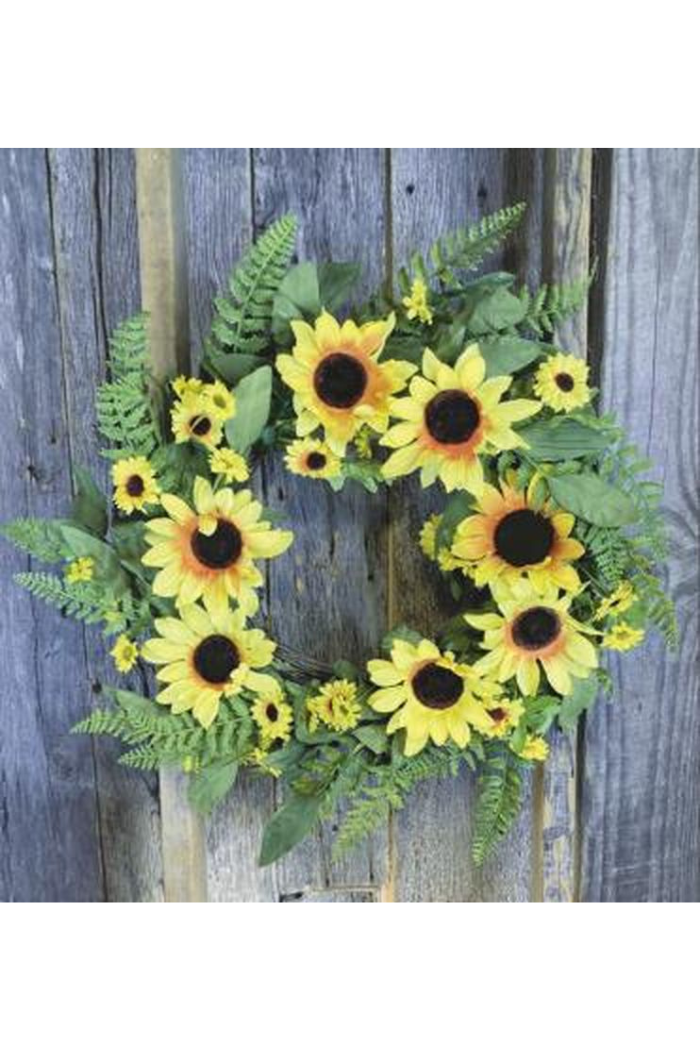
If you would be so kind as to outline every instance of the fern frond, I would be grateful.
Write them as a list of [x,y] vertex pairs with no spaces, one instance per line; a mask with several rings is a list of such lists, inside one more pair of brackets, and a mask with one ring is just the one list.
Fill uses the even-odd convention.
[[236,352],[259,354],[269,343],[269,336],[272,319],[273,301],[289,265],[293,251],[297,227],[296,217],[289,214],[275,221],[251,247],[234,270],[229,280],[229,290],[226,296],[215,299],[215,312],[209,337],[205,342],[205,351]]
[[8,522],[0,526],[0,533],[12,542],[17,547],[42,561],[49,563],[55,563],[70,557],[71,552],[67,546],[57,525],[53,521],[31,518],[25,518]]
[[474,827],[472,843],[472,855],[475,863],[481,866],[499,840],[505,836],[519,813],[522,781],[519,762],[505,747],[498,747],[487,753],[483,770],[478,779],[478,793],[474,819]]
[[147,603],[136,601],[129,592],[116,598],[97,581],[68,583],[60,576],[43,572],[15,573],[14,580],[32,595],[52,605],[66,615],[88,624],[106,622],[105,634],[114,634],[128,629],[137,634],[148,619]]
[[159,443],[160,439],[149,388],[148,347],[146,328],[147,315],[142,313],[127,320],[118,327],[111,338],[109,354],[110,379],[98,388],[96,400],[97,419],[100,432],[111,446],[105,454],[111,459],[130,454],[149,456]]
[[567,284],[541,285],[534,294],[524,287],[520,293],[520,300],[526,308],[526,313],[518,327],[523,327],[541,338],[553,333],[556,326],[580,309],[586,300],[594,275],[591,273],[578,281]]
[[584,546],[587,554],[593,559],[599,578],[612,589],[624,578],[629,571],[632,561],[631,542],[619,529],[602,527],[585,523],[579,519],[576,525],[576,536]]
[[460,284],[458,274],[476,270],[486,256],[494,252],[519,225],[528,206],[521,202],[484,217],[478,222],[439,237],[430,247],[427,260],[419,253],[413,254],[409,267],[400,274],[401,286],[407,290],[412,277],[419,277],[427,281],[431,276],[436,277],[444,287],[452,287]]

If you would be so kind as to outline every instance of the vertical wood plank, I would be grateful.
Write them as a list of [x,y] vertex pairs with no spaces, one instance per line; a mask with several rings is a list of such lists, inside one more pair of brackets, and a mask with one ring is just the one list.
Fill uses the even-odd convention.
[[[7,599],[0,622],[0,644],[3,654],[3,727],[0,736],[0,899],[19,901],[102,901],[105,893],[93,747],[89,739],[69,736],[68,728],[84,714],[85,687],[88,676],[80,626],[57,617],[55,611],[21,593],[12,581],[13,572],[40,567],[2,542],[0,549],[0,584]],[[5,407],[0,417],[0,492],[2,520],[23,516],[62,516],[70,498],[71,453],[66,415],[47,162],[44,150],[4,150],[0,150],[0,389]]]
[[595,709],[586,726],[581,898],[594,901],[697,901],[700,897],[700,708],[698,692],[698,252],[698,150],[615,150],[612,157],[610,212],[604,271],[602,387],[604,407],[615,410],[633,441],[654,460],[653,476],[665,484],[664,500],[671,529],[671,552],[666,570],[667,582],[678,606],[680,637],[678,654],[669,656],[658,637],[650,636],[641,650],[610,661],[616,699]]
[[[330,662],[341,657],[362,662],[375,652],[385,627],[385,541],[386,503],[382,494],[370,496],[351,484],[339,495],[316,483],[289,475],[279,460],[264,464],[266,502],[283,515],[295,532],[295,544],[285,556],[270,563],[268,589],[273,633],[279,640],[301,652]],[[364,268],[360,295],[380,283],[384,275],[385,207],[384,155],[379,149],[254,150],[254,222],[258,231],[289,209],[300,217],[299,258],[361,262]],[[342,886],[371,887],[382,881],[386,848],[382,834],[338,864],[330,864],[330,839],[323,830],[277,864],[278,894],[283,900],[328,886],[339,888],[337,899],[343,899]]]
[[[542,218],[541,213],[543,165],[539,151],[405,149],[392,151],[392,207],[394,264],[398,267],[415,247],[425,251],[437,235],[523,198],[532,206],[521,238],[500,258],[489,260],[489,269],[500,264],[514,268],[523,277],[537,281],[541,267]],[[387,894],[401,900],[528,900],[533,876],[532,799],[530,784],[526,785],[522,816],[511,834],[482,871],[476,870],[469,855],[474,791],[472,776],[465,775],[418,789],[394,823],[394,865]],[[392,622],[403,622],[432,636],[439,624],[455,613],[454,607],[439,577],[418,549],[417,538],[424,518],[443,507],[446,495],[435,487],[422,493],[416,478],[402,481],[392,494]]]
[[[535,898],[549,902],[568,902],[575,898],[578,860],[577,828],[577,732],[564,733],[554,730],[550,738],[550,755],[546,764],[535,772],[537,795],[541,791],[542,810],[541,876],[536,879]],[[589,270],[592,176],[592,151],[588,149],[554,149],[548,151],[545,196],[545,272],[547,280],[558,284],[580,280]],[[585,307],[554,332],[554,342],[566,352],[586,357],[588,342],[588,311]]]
[[[184,161],[184,194],[187,225],[188,290],[193,358],[199,360],[201,347],[210,327],[212,298],[224,290],[229,274],[252,240],[251,170],[249,150],[240,149],[191,149],[186,151]],[[244,771],[239,774],[234,793],[217,807],[207,822],[206,833],[208,898],[212,901],[269,901],[278,899],[274,868],[258,869],[257,861],[264,824],[274,811],[274,788],[270,780]],[[251,482],[258,495],[262,495],[260,479],[257,475]]]
[[[49,151],[50,184],[67,408],[68,436],[73,463],[88,467],[106,493],[111,489],[107,461],[99,455],[94,402],[96,387],[104,378],[108,336],[118,323],[139,310],[139,287],[135,187],[133,154],[128,150],[67,149]],[[94,740],[106,895],[112,902],[162,899],[162,867],[160,851],[160,813],[156,775],[135,774],[116,763],[120,748],[111,741]],[[88,674],[80,693],[90,681],[97,703],[103,684],[124,686],[125,679],[116,672],[100,634],[94,627],[83,630],[82,646]]]
[[[141,280],[143,306],[150,314],[149,337],[154,374],[162,376],[188,367],[187,287],[184,248],[184,216],[179,154],[177,150],[161,149],[139,149],[135,152]],[[203,820],[188,805],[185,775],[167,770],[160,773],[162,844],[165,896],[168,902],[202,901],[206,899],[206,870]]]

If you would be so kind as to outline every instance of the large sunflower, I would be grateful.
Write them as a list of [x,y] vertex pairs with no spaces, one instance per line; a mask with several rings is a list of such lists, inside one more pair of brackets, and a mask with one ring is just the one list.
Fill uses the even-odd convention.
[[409,756],[418,753],[431,738],[436,745],[443,745],[450,739],[464,748],[470,740],[470,725],[485,732],[490,729],[492,722],[479,698],[494,697],[500,693],[500,688],[492,682],[483,681],[472,667],[456,662],[452,653],[442,653],[434,643],[424,639],[416,645],[401,639],[394,641],[390,660],[369,660],[368,667],[371,680],[381,687],[369,696],[368,702],[373,709],[380,712],[394,712],[387,726],[388,733],[406,729],[405,755]]
[[585,552],[583,545],[569,536],[576,520],[570,513],[553,511],[547,503],[537,509],[530,505],[527,494],[502,481],[501,490],[486,484],[476,504],[478,512],[464,519],[457,527],[451,553],[474,564],[474,579],[477,586],[484,586],[498,579],[508,584],[526,574],[537,591],[541,592],[555,584],[569,591],[578,591],[581,585],[578,573],[568,562],[580,558]]
[[155,626],[160,637],[148,640],[143,646],[142,655],[148,661],[161,666],[155,677],[166,686],[157,694],[157,702],[171,706],[174,715],[191,710],[198,722],[208,729],[216,717],[222,697],[236,695],[244,689],[264,697],[275,697],[279,691],[279,683],[271,675],[259,673],[256,669],[270,665],[276,645],[258,629],[246,630],[244,613],[241,609],[217,608],[205,599],[205,608],[193,603],[180,606],[180,618],[169,617],[156,619]]
[[303,438],[323,425],[326,442],[337,455],[343,455],[346,445],[365,424],[381,434],[388,426],[390,396],[403,389],[416,367],[407,362],[392,360],[380,364],[378,359],[395,324],[393,313],[386,321],[372,321],[359,327],[350,319],[341,324],[327,312],[323,312],[312,327],[304,321],[291,321],[296,341],[291,353],[277,356],[277,367],[285,383],[293,389],[298,435]]
[[396,449],[383,466],[384,477],[393,478],[421,469],[421,483],[425,488],[439,477],[447,490],[465,489],[478,496],[483,488],[483,473],[479,452],[514,448],[526,444],[511,428],[511,424],[535,414],[542,407],[535,401],[520,398],[501,403],[501,398],[511,384],[512,376],[501,376],[485,379],[485,363],[478,346],[474,344],[466,348],[453,367],[441,362],[431,350],[426,348],[422,362],[422,375],[414,377],[410,384],[410,396],[391,400],[391,414],[403,421],[391,427],[381,440],[381,444]]
[[236,599],[245,613],[257,610],[258,602],[254,589],[263,583],[262,576],[253,559],[275,557],[287,549],[293,538],[293,532],[272,529],[269,522],[261,519],[262,507],[249,490],[235,492],[229,487],[213,492],[210,483],[200,477],[194,483],[194,509],[175,495],[163,495],[161,502],[169,517],[150,520],[147,525],[146,539],[152,548],[142,558],[143,564],[160,569],[153,582],[153,593],[163,597],[176,597],[180,603],[191,603],[203,595],[222,612],[228,605],[229,597]]
[[555,588],[541,596],[528,580],[518,580],[509,589],[499,588],[498,603],[501,615],[494,613],[464,615],[468,624],[485,632],[482,647],[490,651],[474,664],[474,670],[482,674],[495,676],[499,682],[505,682],[515,675],[520,693],[525,696],[535,695],[540,685],[540,664],[553,689],[566,696],[573,690],[572,678],[586,678],[599,663],[594,645],[580,632],[597,633],[574,619],[568,612],[572,596],[559,597]]

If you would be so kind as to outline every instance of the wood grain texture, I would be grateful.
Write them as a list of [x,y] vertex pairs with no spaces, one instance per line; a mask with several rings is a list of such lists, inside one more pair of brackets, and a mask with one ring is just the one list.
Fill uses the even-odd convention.
[[[331,493],[327,486],[291,476],[278,461],[264,464],[266,503],[283,514],[295,533],[295,544],[285,556],[270,563],[268,574],[268,599],[276,637],[286,645],[326,661],[344,657],[361,662],[375,652],[386,622],[385,569],[386,502],[382,493],[371,497],[352,484],[340,494]],[[300,218],[299,257],[361,262],[364,274],[360,294],[378,285],[384,276],[385,207],[384,156],[380,150],[255,150],[253,155],[254,217],[256,232],[290,209]],[[278,895],[284,899],[290,894],[346,885],[371,887],[382,881],[386,850],[385,837],[380,835],[338,864],[331,864],[329,839],[324,830],[311,838],[277,864]]]
[[[533,151],[407,149],[392,151],[392,211],[394,267],[398,267],[414,248],[427,249],[438,233],[458,227],[500,207],[525,199],[532,205],[522,236],[499,257],[489,260],[489,269],[503,264],[530,281],[539,280],[542,254],[542,155]],[[528,900],[533,879],[532,798],[529,782],[526,786],[522,816],[511,835],[482,870],[476,870],[469,855],[474,793],[473,777],[465,774],[455,779],[427,785],[415,792],[394,825],[392,882],[396,899],[454,901],[477,900]],[[429,635],[456,611],[436,573],[417,548],[417,538],[424,518],[443,507],[446,496],[435,486],[424,494],[414,477],[396,486],[392,493],[392,587],[391,622],[405,622]]]
[[[107,461],[98,454],[94,390],[104,378],[108,336],[118,323],[140,310],[138,254],[133,154],[127,150],[51,150],[48,155],[69,444],[72,462],[88,468],[106,493],[111,489]],[[163,887],[160,847],[160,811],[156,775],[136,773],[116,764],[120,748],[111,741],[94,738],[102,855],[107,899],[114,901],[161,900]],[[78,696],[92,695],[93,703],[100,704],[102,685],[125,685],[125,678],[117,673],[98,629],[85,628],[81,645],[88,673],[84,681],[73,684]],[[128,686],[139,689],[142,685],[135,674]]]
[[[149,345],[154,374],[163,377],[188,368],[188,329],[186,267],[184,247],[184,210],[182,196],[181,159],[177,150],[139,148],[136,152],[136,177],[142,299],[144,309],[149,312]],[[160,774],[162,852],[165,899],[169,902],[194,902],[206,900],[206,860],[203,821],[187,802],[187,776],[172,770],[162,770]]]
[[[555,728],[550,735],[550,754],[547,763],[535,772],[537,792],[541,797],[541,870],[538,876],[533,897],[549,902],[568,902],[575,898],[577,887],[578,843],[577,796],[577,732],[563,733]],[[553,149],[546,152],[544,271],[547,280],[556,283],[570,283],[584,278],[590,266],[590,235],[592,179],[592,151],[588,149]],[[588,341],[588,310],[584,307],[555,330],[553,341],[566,352],[586,357]]]
[[593,901],[697,901],[700,897],[700,715],[698,677],[698,152],[694,150],[618,150],[612,156],[610,215],[605,263],[602,381],[604,407],[616,410],[630,437],[654,460],[653,477],[664,482],[666,506],[671,528],[671,552],[667,567],[667,581],[678,604],[680,646],[676,656],[666,653],[660,640],[652,635],[641,649],[610,662],[616,700],[599,706],[586,723],[581,898]]
[[[4,600],[0,620],[0,642],[3,654],[3,727],[0,736],[0,899],[19,901],[103,901],[105,882],[100,846],[101,837],[94,756],[90,739],[69,736],[69,727],[84,714],[86,686],[89,680],[81,627],[57,616],[55,611],[17,589],[12,573],[40,567],[2,541],[0,548],[0,577]],[[0,517],[64,515],[71,495],[71,453],[66,408],[47,160],[43,150],[0,150],[0,387],[4,408],[0,418]]]

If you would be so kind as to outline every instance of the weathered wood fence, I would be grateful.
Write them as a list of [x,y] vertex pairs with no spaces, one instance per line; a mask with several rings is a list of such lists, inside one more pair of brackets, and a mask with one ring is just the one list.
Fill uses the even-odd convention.
[[[663,481],[673,539],[667,580],[678,604],[681,640],[674,656],[652,637],[638,654],[611,662],[617,696],[612,704],[601,703],[576,737],[559,737],[550,764],[531,778],[520,825],[484,870],[476,871],[469,858],[471,784],[467,777],[427,788],[363,850],[334,866],[325,832],[269,870],[255,868],[261,827],[275,805],[275,786],[248,780],[205,827],[184,809],[178,779],[140,775],[117,766],[113,746],[67,733],[115,677],[98,633],[55,616],[14,587],[11,574],[28,568],[26,558],[1,545],[2,599],[0,625],[0,900],[73,901],[190,899],[303,901],[462,900],[700,901],[700,709],[698,705],[698,152],[693,150],[204,150],[1,150],[0,159],[0,518],[63,513],[70,498],[72,465],[84,463],[106,479],[97,448],[93,403],[95,385],[105,373],[108,332],[143,303],[151,310],[155,367],[195,359],[210,318],[210,300],[253,235],[289,208],[300,216],[299,255],[362,260],[366,287],[374,285],[415,246],[424,247],[440,232],[521,198],[530,204],[524,231],[500,261],[532,282],[578,276],[597,258],[598,276],[587,310],[558,337],[591,361],[605,408],[616,410],[635,442],[656,461],[654,476]],[[436,500],[408,482],[372,499],[356,490],[333,496],[266,463],[262,483],[264,498],[295,527],[296,545],[269,568],[266,611],[282,641],[321,657],[369,656],[387,623],[402,620],[429,631],[443,601],[414,544],[421,521]]]

